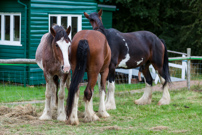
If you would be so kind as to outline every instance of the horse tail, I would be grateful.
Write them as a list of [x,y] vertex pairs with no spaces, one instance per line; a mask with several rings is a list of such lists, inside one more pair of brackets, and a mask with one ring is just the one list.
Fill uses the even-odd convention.
[[164,59],[163,68],[165,83],[163,85],[164,88],[166,84],[170,82],[171,82],[170,74],[169,70],[168,61],[169,63],[168,58],[168,54],[166,45],[164,40],[162,39],[160,39],[162,43],[163,43],[165,48],[164,53]]
[[87,56],[89,51],[89,47],[88,42],[87,40],[80,40],[78,44],[77,52],[76,57],[77,57],[76,60],[76,67],[72,76],[72,78],[68,94],[66,110],[66,113],[68,119],[71,114],[73,106],[74,100],[75,95],[78,90],[78,86],[80,82],[81,82],[84,75],[87,63]]
[[58,87],[59,85],[58,78],[59,80],[58,76],[54,76],[53,79],[56,86],[56,105],[58,105]]

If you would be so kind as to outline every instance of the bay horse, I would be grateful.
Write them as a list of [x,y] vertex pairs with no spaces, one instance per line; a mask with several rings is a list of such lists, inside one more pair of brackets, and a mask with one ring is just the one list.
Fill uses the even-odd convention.
[[84,119],[86,122],[95,121],[99,119],[99,118],[95,113],[93,109],[92,96],[93,96],[94,88],[95,84],[96,86],[97,79],[99,72],[101,75],[101,86],[99,89],[100,100],[98,114],[102,117],[109,117],[109,115],[106,110],[104,101],[106,89],[106,81],[108,74],[109,70],[109,66],[111,58],[111,51],[105,36],[100,32],[99,31],[89,30],[83,30],[75,34],[74,37],[71,43],[69,58],[73,75],[72,78],[69,90],[67,101],[66,112],[68,120],[67,119],[67,124],[76,125],[80,124],[79,123],[77,112],[78,108],[79,92],[79,86],[78,86],[82,79],[85,71],[87,72],[88,80],[88,82],[86,88],[84,92],[85,110],[84,115]]
[[141,31],[126,33],[122,33],[117,30],[112,28],[108,29],[104,28],[101,17],[102,13],[102,8],[98,13],[96,12],[90,14],[90,15],[84,12],[84,16],[89,20],[94,30],[97,30],[103,33],[106,37],[109,45],[111,49],[111,60],[109,68],[108,83],[108,91],[106,101],[105,100],[106,105],[106,109],[116,109],[115,98],[114,100],[115,84],[114,85],[115,77],[115,68],[120,68],[129,69],[133,68],[140,67],[145,78],[146,87],[143,95],[139,100],[135,100],[135,104],[143,105],[144,104],[150,104],[152,97],[152,77],[149,71],[149,65],[152,64],[155,69],[158,73],[161,82],[163,86],[163,95],[158,104],[159,105],[170,104],[170,95],[168,89],[168,83],[171,82],[168,64],[168,58],[166,46],[164,42],[159,39],[156,35],[148,31]]
[[[43,71],[46,82],[45,103],[45,107],[43,113],[40,117],[39,119],[42,120],[51,120],[52,118],[52,109],[54,109],[57,105],[58,101],[57,120],[61,121],[65,121],[66,119],[65,109],[64,104],[65,91],[65,87],[66,81],[68,81],[69,80],[71,76],[70,71],[70,66],[68,54],[68,49],[70,45],[70,40],[68,36],[72,27],[69,26],[66,31],[62,26],[54,25],[54,26],[50,28],[50,33],[47,33],[42,36],[41,41],[37,49],[36,54],[36,61],[38,65]],[[59,81],[60,79],[60,88],[59,93],[58,90]],[[57,97],[57,92],[58,92],[58,96]]]

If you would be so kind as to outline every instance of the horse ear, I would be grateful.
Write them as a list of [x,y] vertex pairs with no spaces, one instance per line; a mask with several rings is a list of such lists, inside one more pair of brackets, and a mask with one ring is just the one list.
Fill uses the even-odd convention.
[[67,35],[69,35],[71,30],[71,26],[69,26],[66,31]]
[[84,11],[84,16],[88,19],[89,19],[89,15],[85,12]]
[[51,27],[50,30],[53,37],[55,37],[56,33],[54,29]]
[[102,9],[100,9],[100,11],[98,13],[99,17],[102,16]]

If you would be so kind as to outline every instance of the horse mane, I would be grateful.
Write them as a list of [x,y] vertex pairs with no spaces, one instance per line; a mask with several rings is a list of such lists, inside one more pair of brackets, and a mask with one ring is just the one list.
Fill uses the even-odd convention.
[[63,37],[69,41],[70,41],[70,40],[66,32],[66,31],[63,26],[55,25],[52,26],[52,27],[55,31],[56,32],[55,41],[57,41],[61,39],[61,37]]

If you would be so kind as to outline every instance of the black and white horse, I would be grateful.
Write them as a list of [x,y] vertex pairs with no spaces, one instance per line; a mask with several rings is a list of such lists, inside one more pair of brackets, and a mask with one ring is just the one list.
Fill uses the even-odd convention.
[[102,16],[102,8],[98,13],[94,12],[89,15],[84,12],[85,17],[89,20],[94,30],[97,30],[103,33],[106,37],[108,42],[111,49],[111,62],[109,67],[108,84],[108,91],[106,101],[105,100],[106,105],[106,109],[116,109],[115,98],[114,100],[115,84],[114,85],[115,77],[115,68],[123,68],[128,69],[135,68],[141,66],[143,74],[145,78],[146,87],[143,96],[139,99],[134,102],[141,105],[146,104],[151,104],[152,94],[152,77],[149,71],[149,65],[152,64],[155,69],[158,73],[161,82],[163,86],[163,95],[157,105],[164,105],[170,103],[170,95],[168,89],[168,82],[171,82],[170,77],[168,64],[168,60],[167,51],[165,43],[160,40],[156,35],[148,31],[140,31],[128,33],[122,33],[117,30],[112,28],[110,29],[105,29],[102,23],[101,14]]

